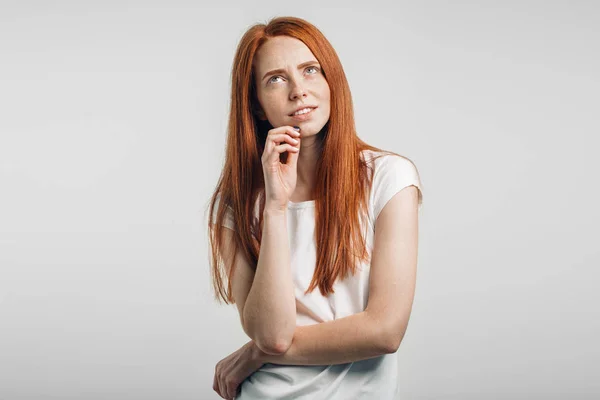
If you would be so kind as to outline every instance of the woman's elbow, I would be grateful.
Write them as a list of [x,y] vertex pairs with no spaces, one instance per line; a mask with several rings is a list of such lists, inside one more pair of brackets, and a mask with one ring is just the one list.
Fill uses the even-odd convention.
[[291,339],[267,340],[263,340],[259,339],[254,341],[259,349],[266,353],[270,355],[281,355],[287,352],[291,345],[292,341]]
[[388,325],[388,328],[381,331],[379,337],[379,342],[381,345],[384,352],[389,354],[397,352],[403,339],[406,328],[405,326],[397,324],[393,325]]
[[383,348],[383,352],[387,354],[396,353],[399,348],[402,338],[397,335],[389,335],[389,336],[385,338],[381,341]]
[[245,326],[244,330],[249,337],[253,340],[260,350],[261,350],[265,353],[272,355],[279,355],[285,353],[291,345],[293,337],[293,332],[289,335],[284,336],[280,334],[271,334],[259,333],[260,331],[249,326]]
[[271,326],[267,327],[260,325],[261,321],[254,321],[247,318],[244,318],[242,322],[244,330],[249,337],[254,340],[259,349],[268,354],[273,355],[279,355],[287,352],[292,342],[295,329],[295,325],[292,320],[286,325],[285,329],[280,329],[274,330]]

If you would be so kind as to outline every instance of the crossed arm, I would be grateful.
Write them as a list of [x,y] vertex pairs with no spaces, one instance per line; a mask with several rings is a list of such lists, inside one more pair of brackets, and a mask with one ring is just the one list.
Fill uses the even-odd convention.
[[380,328],[377,321],[365,311],[360,313],[332,321],[311,325],[297,327],[291,344],[285,353],[278,354],[270,354],[259,351],[259,358],[264,362],[288,365],[327,365],[353,362],[378,356],[396,351],[398,340],[394,341],[394,337],[399,338],[404,333],[399,331],[394,336]]
[[[293,338],[289,343],[278,350],[260,348],[257,344],[255,349],[261,360],[267,363],[297,365],[330,365],[358,361],[397,351],[407,328],[413,302],[416,277],[418,234],[417,188],[409,186],[396,194],[386,205],[381,212],[376,222],[369,283],[369,294],[367,307],[364,311],[342,318],[313,325],[297,326],[293,331]],[[238,278],[238,287],[239,299],[243,299],[243,281],[251,283],[253,277],[247,268]],[[236,299],[243,325],[243,303]]]

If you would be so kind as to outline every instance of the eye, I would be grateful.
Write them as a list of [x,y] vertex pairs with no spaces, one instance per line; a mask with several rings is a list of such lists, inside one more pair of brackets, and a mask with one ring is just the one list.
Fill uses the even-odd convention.
[[[273,76],[267,80],[267,84],[274,83],[278,83],[273,79],[280,78],[284,79],[279,75],[275,75]],[[305,69],[306,71],[312,69],[316,72],[312,73],[309,73],[312,75],[317,74],[320,70],[318,67],[314,66],[310,66]]]

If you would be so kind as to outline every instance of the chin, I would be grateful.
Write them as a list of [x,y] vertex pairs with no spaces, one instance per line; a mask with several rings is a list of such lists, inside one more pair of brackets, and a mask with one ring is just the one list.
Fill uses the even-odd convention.
[[327,125],[327,123],[320,123],[316,124],[310,123],[313,121],[305,121],[307,122],[302,122],[296,125],[300,127],[301,129],[300,133],[309,136],[311,136],[316,135],[322,132],[323,130]]

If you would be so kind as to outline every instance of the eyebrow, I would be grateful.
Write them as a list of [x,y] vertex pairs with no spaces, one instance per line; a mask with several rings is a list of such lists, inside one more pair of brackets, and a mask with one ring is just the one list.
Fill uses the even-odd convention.
[[[314,60],[310,60],[302,63],[297,66],[298,69],[300,69],[306,66],[313,64],[319,64],[318,61]],[[283,69],[276,69],[271,71],[270,71],[265,74],[262,79],[263,80],[268,76],[277,73],[282,73],[286,71]]]

